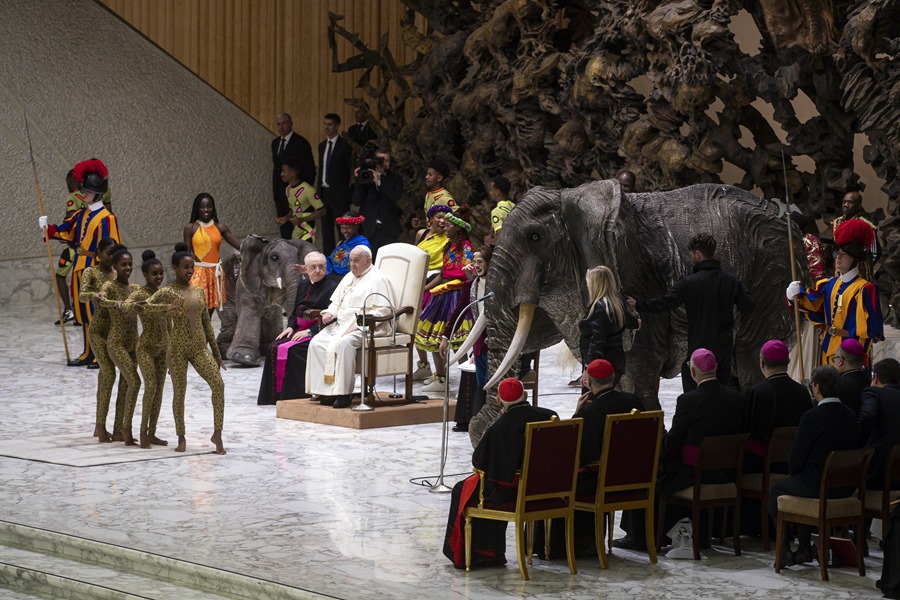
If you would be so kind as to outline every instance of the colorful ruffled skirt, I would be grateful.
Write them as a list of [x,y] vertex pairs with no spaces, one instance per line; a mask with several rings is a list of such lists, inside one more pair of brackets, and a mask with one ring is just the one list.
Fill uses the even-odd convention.
[[[415,339],[416,348],[428,352],[438,352],[444,331],[460,303],[465,301],[462,289],[450,289],[446,291],[441,289],[451,284],[443,284],[424,294],[420,318]],[[470,314],[466,314],[461,321],[449,344],[451,349],[456,350],[462,345],[471,330],[473,324]]]
[[[209,266],[203,266],[195,264],[194,271],[190,283],[194,286],[198,287],[204,291],[208,309],[219,308],[225,303],[224,282],[224,276],[220,263]],[[207,263],[200,263],[204,265]]]

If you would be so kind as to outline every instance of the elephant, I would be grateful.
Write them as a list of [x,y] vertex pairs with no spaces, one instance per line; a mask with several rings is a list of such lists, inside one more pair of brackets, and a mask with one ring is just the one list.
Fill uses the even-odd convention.
[[242,241],[239,256],[235,255],[234,262],[223,263],[226,275],[226,292],[228,300],[221,316],[223,326],[217,341],[225,356],[242,366],[257,367],[269,346],[284,327],[283,314],[293,310],[297,286],[303,275],[293,272],[291,266],[303,262],[306,255],[318,249],[307,241],[278,239],[273,241],[254,235],[249,235]]
[[[543,349],[563,340],[576,357],[580,356],[578,323],[585,310],[587,293],[584,275],[587,269],[603,264],[615,271],[623,293],[641,299],[659,297],[693,269],[687,246],[691,236],[705,231],[717,237],[716,259],[743,282],[754,298],[756,307],[747,319],[737,319],[733,366],[742,387],[761,380],[758,364],[760,347],[769,338],[791,341],[794,323],[785,303],[784,289],[792,279],[786,219],[779,216],[777,204],[732,186],[704,184],[663,192],[623,194],[616,180],[590,182],[575,188],[558,190],[536,187],[528,191],[504,223],[488,269],[487,290],[496,296],[485,305],[490,380],[484,389],[489,390],[514,367],[520,354]],[[659,377],[675,377],[687,353],[685,312],[682,308],[671,313],[642,315],[642,326],[635,336],[620,387],[638,395],[648,408],[660,408],[657,394]],[[470,436],[475,444],[500,412],[496,403],[490,400],[470,424]],[[794,227],[794,261],[801,280],[807,269],[798,229]]]

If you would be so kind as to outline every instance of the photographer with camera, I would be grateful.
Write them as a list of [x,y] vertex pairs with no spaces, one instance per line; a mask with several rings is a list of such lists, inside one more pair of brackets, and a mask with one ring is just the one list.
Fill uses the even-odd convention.
[[390,170],[391,162],[391,152],[386,146],[376,149],[371,145],[367,145],[359,157],[358,162],[359,166],[355,169],[356,183],[354,188],[352,204],[360,206],[360,214],[366,219],[362,224],[362,232],[369,241],[373,255],[377,257],[377,252],[380,247],[397,241],[401,231],[399,201],[403,192],[403,181],[400,175]]

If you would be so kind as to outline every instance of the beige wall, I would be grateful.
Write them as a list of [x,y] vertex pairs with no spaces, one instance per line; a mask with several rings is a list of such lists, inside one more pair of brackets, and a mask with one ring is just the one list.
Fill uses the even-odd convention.
[[[105,5],[273,132],[275,115],[284,111],[292,114],[296,130],[313,142],[321,140],[321,117],[327,112],[338,112],[345,120],[345,128],[352,120],[352,111],[343,99],[364,97],[355,87],[362,72],[333,73],[327,35],[329,11],[346,17],[341,24],[374,48],[384,31],[389,33],[389,46],[399,65],[415,59],[415,53],[403,44],[400,23],[405,16],[405,8],[397,0],[101,0]],[[340,61],[352,55],[349,42],[339,38]]]

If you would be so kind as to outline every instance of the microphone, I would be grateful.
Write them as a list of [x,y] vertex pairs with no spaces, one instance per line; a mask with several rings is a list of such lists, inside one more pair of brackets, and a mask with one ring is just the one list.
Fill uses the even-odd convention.
[[475,300],[476,303],[494,299],[495,297],[495,292],[490,292],[479,298]]

